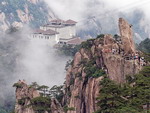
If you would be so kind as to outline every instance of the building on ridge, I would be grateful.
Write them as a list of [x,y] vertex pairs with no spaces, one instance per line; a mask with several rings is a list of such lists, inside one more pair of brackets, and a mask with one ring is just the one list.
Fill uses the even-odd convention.
[[33,38],[46,39],[51,41],[52,43],[57,44],[65,44],[69,43],[73,45],[79,44],[83,41],[78,37],[76,35],[76,24],[78,23],[70,19],[65,21],[60,19],[54,19],[56,20],[51,20],[48,24],[41,26],[40,25],[40,29],[33,30],[33,34],[32,32],[31,37]]
[[32,38],[39,39],[43,39],[48,40],[53,43],[55,43],[59,41],[58,39],[58,35],[59,33],[53,30],[49,29],[50,30],[44,30],[46,31],[39,29],[37,29],[32,31],[34,32],[29,36]]
[[71,20],[63,21],[65,20],[55,19],[57,20],[53,20],[51,21],[47,24],[40,27],[40,29],[45,30],[49,30],[50,29],[55,31],[59,33],[58,38],[58,39],[62,38],[65,39],[69,39],[74,37],[75,35],[76,37],[76,24],[78,23],[72,20]]

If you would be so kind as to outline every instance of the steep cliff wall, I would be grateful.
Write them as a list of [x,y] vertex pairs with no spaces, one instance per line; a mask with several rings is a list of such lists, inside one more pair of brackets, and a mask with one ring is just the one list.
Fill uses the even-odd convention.
[[[78,52],[76,54],[72,63],[73,64],[68,71],[66,78],[64,103],[68,104],[69,107],[74,107],[76,111],[70,111],[67,113],[91,113],[95,111],[96,111],[97,107],[96,106],[96,98],[99,92],[100,87],[99,83],[101,79],[102,79],[104,74],[103,71],[108,75],[110,79],[117,82],[118,83],[124,83],[126,79],[126,75],[133,74],[137,73],[142,67],[138,59],[134,59],[134,56],[136,51],[132,40],[132,31],[127,22],[123,19],[119,19],[119,23],[121,38],[120,40],[116,40],[113,36],[109,35],[100,36],[99,38],[95,39],[88,40],[87,42],[83,43],[82,44],[82,49]],[[92,73],[92,69],[93,70],[100,73],[99,74],[95,73]]]
[[20,81],[20,80],[15,84],[13,84],[17,87],[16,90],[16,102],[15,109],[15,113],[34,113],[34,111],[32,107],[33,106],[27,107],[25,107],[31,104],[31,99],[41,96],[40,95],[34,88],[29,88],[29,86],[24,82],[26,81]]
[[[138,53],[135,49],[132,39],[132,31],[127,22],[123,19],[119,19],[119,23],[120,31],[121,36],[117,36],[113,37],[113,36],[108,34],[106,35],[101,35],[99,36],[95,39],[91,39],[86,41],[81,44],[81,49],[76,54],[67,72],[65,85],[64,86],[64,96],[61,105],[66,108],[67,113],[91,113],[95,112],[98,108],[96,104],[97,103],[96,99],[99,94],[99,91],[101,87],[99,83],[103,78],[104,75],[109,77],[109,78],[117,83],[122,83],[126,82],[126,75],[138,73],[139,71],[142,67],[141,62],[137,57],[138,57]],[[59,113],[59,112],[58,108],[62,109],[62,107],[61,106],[57,107],[54,108],[58,109],[54,112]],[[57,102],[56,106],[60,104],[58,103]],[[18,92],[19,94],[23,92]],[[64,112],[62,111],[60,112],[62,113]]]
[[[46,109],[45,107],[47,101],[49,106],[47,106],[46,107],[48,107],[48,111],[49,109],[51,113],[63,113],[63,110],[60,104],[56,99],[52,98],[48,100],[45,100],[46,98],[46,97],[41,98],[37,98],[42,96],[40,94],[35,88],[34,88],[30,86],[29,86],[24,82],[26,81],[23,81],[19,80],[18,82],[13,85],[16,87],[16,98],[15,113],[38,113],[36,112],[41,113],[41,112],[44,113],[48,113],[47,111],[43,112],[43,108]],[[35,99],[37,100],[35,100],[33,104],[33,101]],[[44,100],[43,98],[44,98],[45,98]]]
[[122,41],[125,53],[126,54],[131,54],[135,53],[135,48],[133,40],[133,38],[132,25],[130,24],[128,24],[128,22],[122,18],[120,18],[119,21],[119,28]]

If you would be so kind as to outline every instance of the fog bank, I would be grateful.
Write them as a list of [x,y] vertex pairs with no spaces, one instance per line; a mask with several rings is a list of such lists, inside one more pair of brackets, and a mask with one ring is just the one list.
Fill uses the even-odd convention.
[[75,20],[78,22],[77,26],[78,34],[83,37],[87,35],[95,36],[100,33],[111,33],[113,34],[118,33],[118,17],[122,17],[129,21],[130,24],[133,24],[133,28],[136,33],[140,34],[140,37],[135,37],[140,39],[139,40],[149,37],[150,33],[150,17],[149,13],[150,7],[149,8],[150,2],[150,0],[142,0],[144,1],[138,0],[91,0],[45,0],[49,5],[57,16],[62,19],[68,19],[70,18]]
[[[28,27],[13,33],[8,34],[4,34],[0,36],[0,87],[0,106],[11,107],[12,107],[13,104],[15,100],[15,88],[12,87],[14,83],[18,81],[19,79],[22,80],[24,79],[29,84],[32,82],[36,82],[40,84],[41,85],[49,85],[47,86],[51,87],[54,85],[61,85],[64,83],[66,74],[65,73],[65,69],[66,61],[70,59],[69,57],[63,56],[58,55],[56,51],[52,46],[48,40],[42,39],[32,39],[27,36],[29,35],[31,30]],[[9,109],[11,108],[6,108]]]

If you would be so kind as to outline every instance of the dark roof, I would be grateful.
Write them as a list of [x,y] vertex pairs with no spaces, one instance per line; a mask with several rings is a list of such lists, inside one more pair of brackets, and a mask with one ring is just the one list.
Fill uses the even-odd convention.
[[49,29],[49,30],[43,32],[44,35],[52,35],[59,34],[59,33],[53,30]]
[[75,25],[77,22],[70,19],[66,21],[59,19],[54,19],[56,20],[51,20],[48,24],[44,25],[43,26],[43,27],[47,26],[55,28],[59,28],[64,27],[70,25]]
[[62,38],[61,38],[58,40],[64,41],[68,41],[76,38],[78,37],[73,37],[68,39]]
[[45,31],[40,29],[33,30],[33,33],[36,34],[51,35],[59,34],[59,33],[55,31],[50,29]]
[[36,29],[32,31],[34,32],[32,33],[37,34],[42,34],[43,30],[39,29]]
[[63,25],[58,25],[46,24],[48,25],[44,25],[43,27],[47,27],[58,28],[63,28],[65,26]]
[[64,22],[64,20],[58,19],[53,19],[55,20],[51,20],[50,23],[55,23],[60,24]]
[[66,23],[64,24],[75,25],[77,22],[70,19],[64,22]]
[[78,37],[75,38],[70,39],[72,40],[67,41],[67,44],[76,45],[80,44],[84,41],[82,40]]

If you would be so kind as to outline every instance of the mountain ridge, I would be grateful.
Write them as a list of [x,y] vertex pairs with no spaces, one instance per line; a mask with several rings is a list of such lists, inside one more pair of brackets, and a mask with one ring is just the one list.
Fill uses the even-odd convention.
[[[16,95],[23,94],[22,96],[17,96],[16,102],[16,107],[15,109],[16,113],[27,113],[27,111],[31,109],[27,107],[23,110],[17,108],[23,108],[31,104],[33,108],[32,113],[38,112],[42,112],[46,113],[48,112],[57,113],[61,112],[62,113],[90,113],[95,112],[100,109],[97,105],[97,98],[100,92],[101,87],[99,83],[105,77],[103,76],[108,76],[110,80],[111,80],[118,84],[122,84],[126,82],[127,75],[133,75],[139,72],[143,68],[144,62],[134,56],[140,56],[140,53],[136,50],[134,46],[132,33],[132,29],[128,23],[124,19],[120,18],[119,20],[119,24],[121,36],[117,36],[113,37],[113,36],[108,34],[104,35],[100,35],[95,39],[90,39],[86,41],[81,44],[81,48],[76,54],[68,69],[66,76],[66,80],[64,86],[64,93],[61,97],[60,103],[55,105],[60,111],[54,110],[53,112],[51,105],[51,98],[48,96],[46,96],[46,90],[49,88],[46,86],[42,86],[37,89],[42,88],[43,93],[41,94],[44,95],[37,98],[36,97],[36,101],[33,97],[31,98],[24,98],[24,93],[26,93],[26,90],[22,90],[25,88],[18,81],[15,86],[17,90]],[[47,97],[50,98],[46,102],[45,106],[40,106],[41,104]],[[18,103],[20,99],[24,99],[24,103],[23,105]],[[29,89],[30,87],[26,88]]]
[[8,0],[0,0],[0,29],[1,31],[5,31],[7,29],[11,26],[17,27],[21,27],[25,25],[23,24],[27,24],[31,27],[39,27],[41,25],[45,24],[51,19],[55,18],[55,16],[53,12],[47,4],[42,0],[12,0],[14,1]]

